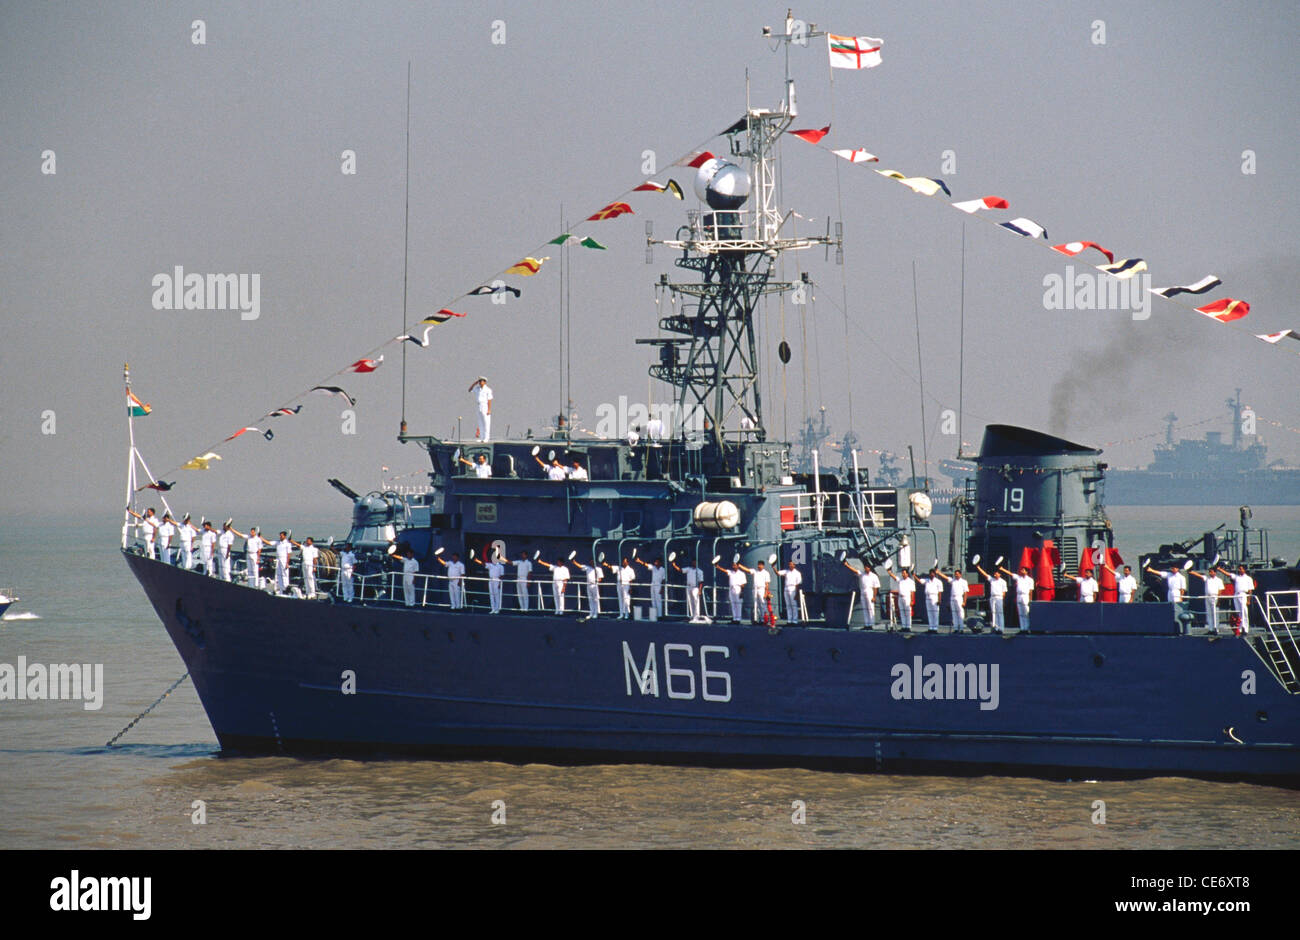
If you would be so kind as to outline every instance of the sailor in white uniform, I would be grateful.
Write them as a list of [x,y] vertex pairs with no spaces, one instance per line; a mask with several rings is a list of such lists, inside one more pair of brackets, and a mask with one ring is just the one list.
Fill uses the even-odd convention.
[[231,578],[232,547],[235,538],[235,534],[229,521],[223,524],[222,531],[217,539],[218,558],[222,580],[230,582]]
[[636,574],[628,558],[624,558],[617,574],[618,579],[619,619],[628,619],[631,615],[631,587],[636,578]]
[[1117,575],[1117,582],[1118,602],[1122,604],[1132,603],[1138,587],[1136,579],[1132,574],[1131,566],[1123,566],[1123,575],[1119,576],[1115,569],[1106,564],[1107,569],[1113,575]]
[[485,442],[490,441],[490,430],[493,394],[492,390],[487,384],[486,377],[480,376],[471,386],[469,390],[475,397],[476,407],[476,437]]
[[954,568],[950,592],[950,607],[954,633],[963,632],[965,625],[965,606],[967,597],[969,593],[969,584],[964,577],[964,573],[958,568]]
[[459,458],[460,462],[471,468],[477,478],[491,478],[492,474],[491,466],[487,462],[486,455],[481,453],[477,455],[476,460],[472,462],[463,457]]
[[579,459],[573,459],[571,468],[568,472],[569,479],[575,481],[588,481],[589,478],[587,470],[583,467]]
[[340,586],[344,602],[352,602],[354,598],[354,574],[356,562],[356,555],[350,542],[344,542],[342,551],[339,556],[340,572]]
[[529,577],[533,566],[527,557],[527,553],[521,551],[518,560],[514,562],[516,579],[516,592],[519,609],[524,612],[529,611]]
[[879,578],[873,568],[865,565],[860,572],[846,560],[842,564],[858,576],[861,602],[865,628],[873,630],[875,619],[875,606],[876,598],[881,586]]
[[657,557],[652,564],[644,562],[641,558],[636,559],[642,566],[649,569],[651,578],[650,587],[650,597],[655,620],[662,619],[664,615],[664,598],[666,570],[663,565],[662,559]]
[[463,580],[465,573],[465,567],[458,553],[453,553],[451,562],[447,562],[440,556],[435,556],[445,569],[448,580],[449,601],[451,609],[460,609],[464,607],[464,589]]
[[146,556],[151,559],[156,559],[155,546],[155,540],[160,521],[155,514],[155,510],[151,507],[142,515],[127,508],[128,513],[140,521],[139,528],[142,528],[146,546]]
[[1205,582],[1205,596],[1204,601],[1206,628],[1217,633],[1218,623],[1218,600],[1225,587],[1225,581],[1220,577],[1217,569],[1211,568],[1206,575],[1194,570],[1190,570],[1192,575],[1201,579]]
[[263,583],[260,573],[260,552],[264,546],[264,540],[259,536],[257,527],[250,527],[249,533],[245,535],[232,527],[232,531],[238,536],[245,539],[246,575],[246,581],[249,586],[260,589]]
[[416,598],[415,575],[419,572],[419,563],[409,545],[402,545],[403,553],[398,556],[403,558],[403,593],[405,606],[410,607],[415,606]]
[[502,578],[505,570],[505,566],[499,555],[493,554],[488,562],[484,563],[475,556],[475,561],[479,564],[484,566],[488,574],[489,579],[488,588],[490,608],[490,612],[494,614],[500,613],[501,609],[503,592]]
[[200,552],[204,573],[210,577],[215,576],[214,556],[217,542],[217,534],[213,528],[211,522],[205,520],[202,524],[202,532],[200,536]]
[[754,623],[766,623],[768,600],[770,596],[771,572],[765,567],[765,562],[759,560],[756,569],[748,573],[752,574],[752,618]]
[[892,570],[888,573],[892,579],[898,582],[898,606],[900,626],[902,630],[911,631],[913,604],[917,586],[917,582],[908,568],[904,567],[901,572],[900,576],[894,576]]
[[1090,572],[1086,577],[1073,577],[1078,585],[1078,601],[1085,603],[1094,603],[1099,589],[1098,583]]
[[1035,586],[1035,579],[1030,575],[1028,567],[1022,566],[1019,570],[1019,574],[1013,574],[1007,569],[1000,569],[1011,576],[1015,584],[1016,592],[1016,601],[1019,620],[1019,630],[1026,633],[1030,632],[1030,606]]
[[679,567],[674,560],[673,567],[685,577],[686,602],[688,619],[693,622],[701,620],[701,592],[704,572],[698,566],[689,565],[685,568]]
[[1006,599],[1006,581],[1002,579],[1002,568],[993,568],[993,575],[989,578],[989,573],[976,564],[975,568],[988,582],[988,614],[993,623],[993,632],[998,633],[1004,632],[1006,628],[1006,613],[1003,606]]
[[929,577],[921,579],[925,594],[927,609],[927,617],[929,632],[937,632],[940,618],[940,602],[947,578],[936,568],[932,568],[929,573]]
[[316,593],[316,564],[320,551],[314,546],[312,537],[308,537],[300,547],[301,567],[304,586],[304,593],[309,597],[313,597]]
[[192,570],[194,563],[194,542],[199,533],[198,529],[193,526],[190,515],[184,517],[182,524],[178,530],[181,548],[181,561],[185,570]]
[[276,573],[275,584],[277,593],[283,594],[288,592],[290,580],[290,560],[294,546],[299,544],[290,539],[287,532],[281,531],[277,540],[267,544],[275,547],[276,555]]
[[744,568],[734,561],[730,569],[724,568],[720,565],[714,565],[717,569],[727,576],[729,584],[729,598],[732,621],[739,624],[741,620],[743,605],[743,592],[747,579]]
[[1234,594],[1233,597],[1235,609],[1240,621],[1240,629],[1243,634],[1249,634],[1249,601],[1251,593],[1256,589],[1255,581],[1247,572],[1245,566],[1238,564],[1237,573],[1232,576]]
[[600,583],[604,577],[604,572],[601,564],[595,563],[591,565],[585,565],[575,559],[574,563],[585,575],[588,608],[587,616],[592,619],[598,618],[600,613],[600,596],[599,591]]
[[792,558],[788,564],[787,568],[778,572],[778,576],[783,579],[784,585],[783,589],[786,620],[792,624],[798,624],[800,620],[799,592],[802,581],[802,574]]
[[173,564],[171,541],[178,531],[170,513],[165,511],[162,522],[158,527],[157,532],[161,560],[168,565]]

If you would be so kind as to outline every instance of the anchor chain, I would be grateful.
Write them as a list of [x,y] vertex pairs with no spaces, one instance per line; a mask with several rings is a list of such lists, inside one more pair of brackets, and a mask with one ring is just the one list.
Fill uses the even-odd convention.
[[175,682],[157,699],[139,714],[116,735],[106,743],[105,747],[111,747],[124,735],[177,688],[183,682],[188,679],[188,671]]

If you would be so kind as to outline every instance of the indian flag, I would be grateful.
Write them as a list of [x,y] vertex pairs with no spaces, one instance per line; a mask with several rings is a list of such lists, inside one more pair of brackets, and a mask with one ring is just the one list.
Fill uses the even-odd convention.
[[128,390],[127,392],[129,413],[131,417],[143,417],[149,415],[152,410],[151,405],[141,402],[133,393]]
[[881,55],[882,38],[843,36],[827,33],[830,68],[864,69],[876,67],[882,63]]

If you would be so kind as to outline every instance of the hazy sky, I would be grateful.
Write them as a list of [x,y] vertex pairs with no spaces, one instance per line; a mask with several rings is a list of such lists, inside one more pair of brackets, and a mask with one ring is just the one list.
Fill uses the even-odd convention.
[[[401,393],[400,349],[390,348],[379,372],[333,379],[356,397],[356,434],[345,434],[339,401],[311,396],[298,418],[276,420],[273,443],[251,433],[217,449],[225,458],[207,473],[171,469],[279,405],[401,331],[405,74],[412,62],[409,317],[412,322],[499,271],[642,179],[643,151],[653,150],[661,167],[742,116],[748,68],[754,106],[778,105],[783,57],[760,37],[762,25],[781,26],[786,6],[739,3],[203,3],[7,3],[0,7],[0,298],[3,311],[0,510],[16,515],[76,510],[113,521],[122,506],[127,445],[120,368],[129,360],[137,392],[155,411],[135,427],[150,468],[178,484],[171,506],[217,517],[285,508],[348,510],[324,480],[335,475],[360,490],[428,465],[423,451],[396,443]],[[1300,73],[1294,49],[1300,18],[1294,3],[835,3],[793,12],[834,32],[884,37],[884,65],[868,72],[836,71],[832,93],[823,42],[791,52],[803,128],[833,123],[827,146],[868,148],[885,168],[947,179],[956,200],[996,194],[1047,227],[1051,243],[1087,239],[1148,262],[1157,287],[1219,274],[1226,295],[1250,301],[1255,333],[1298,327]],[[1156,298],[1145,321],[1124,310],[1046,310],[1043,279],[1073,262],[976,220],[966,222],[964,439],[977,446],[985,422],[1023,424],[1103,447],[1113,465],[1145,464],[1172,409],[1189,437],[1227,427],[1224,399],[1240,386],[1273,457],[1300,461],[1300,358]],[[768,427],[824,404],[835,433],[846,430],[851,387],[856,429],[867,449],[922,450],[911,266],[917,263],[930,458],[957,451],[940,415],[957,407],[962,214],[792,138],[781,146],[784,203],[820,232],[829,217],[845,221],[845,267],[814,249],[786,266],[817,281],[815,306],[767,306],[761,320]],[[503,307],[475,297],[454,305],[469,316],[433,330],[430,350],[409,349],[407,416],[412,432],[446,435],[473,407],[465,388],[482,372],[494,387],[496,434],[542,427],[559,405],[558,268],[552,261]],[[572,382],[575,404],[589,424],[601,402],[669,397],[645,378],[651,351],[632,340],[656,334],[654,280],[683,276],[664,247],[645,265],[644,221],[667,236],[694,204],[690,170],[675,169],[687,202],[637,193],[634,215],[587,228],[609,251],[574,250]],[[259,274],[260,317],[243,321],[238,311],[154,310],[152,279],[180,264],[187,272]],[[794,348],[783,404],[774,348],[784,336]],[[341,173],[342,151],[356,151],[356,174]],[[206,44],[193,44],[193,20],[203,19]],[[41,173],[45,150],[55,151],[55,174]],[[505,22],[505,43],[493,44],[493,21]],[[1257,172],[1241,172],[1249,149]]]

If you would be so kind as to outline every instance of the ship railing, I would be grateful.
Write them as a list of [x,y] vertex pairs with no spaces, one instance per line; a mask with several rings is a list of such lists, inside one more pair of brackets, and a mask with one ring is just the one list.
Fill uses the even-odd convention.
[[1300,681],[1295,671],[1300,662],[1300,645],[1297,641],[1297,635],[1300,631],[1300,591],[1269,591],[1262,603],[1257,595],[1253,596],[1254,603],[1263,615],[1264,632],[1262,645],[1267,656],[1267,661],[1274,673],[1287,689],[1293,692],[1300,692]]
[[[483,611],[492,609],[492,578],[467,575],[454,580],[445,574],[411,573],[409,602],[405,572],[391,571],[353,577],[353,594],[355,601],[381,605]],[[627,605],[627,616],[633,619],[691,621],[699,622],[731,619],[730,587],[722,584],[702,584],[691,590],[685,584],[663,583],[657,604],[652,587],[648,582],[632,582]],[[606,618],[619,617],[623,608],[618,581],[608,577],[599,582],[594,606],[585,577],[572,577],[564,581],[562,613],[575,613]],[[532,578],[523,583],[508,575],[499,581],[501,611],[556,613],[559,600],[554,579]],[[770,601],[772,615],[780,620],[806,622],[808,618],[801,590],[791,602],[779,585],[770,591],[770,596],[755,597],[751,586],[747,584],[741,595],[741,622],[761,622],[767,618],[767,606]],[[343,600],[343,585],[336,579],[318,579],[317,587]]]
[[806,492],[783,494],[780,499],[780,520],[783,528],[822,528],[826,526],[864,526],[870,528],[894,527],[898,516],[897,493],[892,489],[865,489],[859,492],[836,491],[830,492]]

